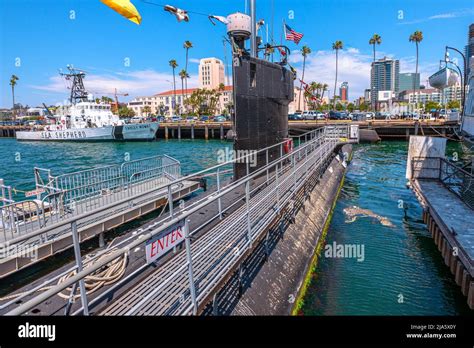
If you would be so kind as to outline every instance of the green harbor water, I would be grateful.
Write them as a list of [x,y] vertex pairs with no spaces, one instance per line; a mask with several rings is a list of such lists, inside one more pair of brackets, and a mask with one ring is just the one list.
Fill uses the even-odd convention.
[[[359,250],[364,257],[333,257],[334,253],[326,255],[328,248],[324,248],[311,284],[304,300],[303,313],[307,315],[444,315],[471,314],[466,299],[461,293],[422,220],[422,209],[412,191],[406,187],[405,173],[408,143],[404,142],[388,141],[371,145],[357,145],[327,234],[326,243],[334,249],[334,244],[359,246]],[[354,222],[343,210],[353,206],[369,210],[376,214],[389,220],[393,227],[382,225],[377,218],[370,217],[357,217]],[[449,143],[446,154],[451,157],[456,152],[462,157],[461,147],[456,143]],[[405,216],[404,210],[399,203],[404,203],[408,208]]]
[[[321,258],[313,281],[306,296],[303,311],[304,315],[449,315],[469,313],[465,297],[461,295],[421,219],[421,209],[413,193],[405,187],[406,181],[404,177],[407,148],[407,142],[383,142],[375,145],[357,145],[351,165],[327,235],[327,243],[355,244],[364,246],[365,259],[360,262],[353,258]],[[167,154],[181,161],[183,175],[217,164],[218,150],[231,147],[231,143],[214,140],[174,140],[145,143],[48,143],[18,142],[14,139],[0,139],[0,176],[7,184],[24,191],[34,188],[33,167],[51,169],[53,175],[122,162],[127,158],[131,160],[162,154]],[[368,209],[390,220],[394,227],[383,226],[375,219],[363,217],[349,223],[342,209],[353,206]],[[407,216],[398,208],[399,200],[403,200],[408,206]],[[451,144],[448,151],[461,151],[456,144]],[[403,302],[399,303],[401,294]]]

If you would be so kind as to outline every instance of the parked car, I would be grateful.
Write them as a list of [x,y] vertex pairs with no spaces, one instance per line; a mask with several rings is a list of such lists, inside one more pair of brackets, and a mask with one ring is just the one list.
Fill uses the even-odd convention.
[[367,112],[365,113],[366,119],[367,120],[373,120],[375,118],[375,114],[372,112]]
[[135,116],[130,119],[130,123],[136,124],[137,123],[141,123],[142,121],[142,117],[138,116]]
[[289,114],[288,116],[288,120],[295,120],[295,121],[299,120],[303,120],[302,115],[300,114],[296,114],[296,113],[294,114]]
[[324,119],[324,113],[317,111],[304,111],[302,114],[302,119],[309,120],[317,120]]
[[199,119],[200,122],[208,122],[210,121],[210,117],[208,116],[202,115],[204,116],[200,116]]
[[319,120],[324,120],[326,118],[326,114],[325,113],[320,111],[316,111],[316,119]]
[[214,117],[214,122],[226,122],[227,120],[225,116],[219,115]]
[[367,117],[366,118],[366,114],[362,113],[358,112],[360,113],[352,113],[352,121],[356,122],[359,121],[366,121]]
[[171,122],[180,122],[182,120],[181,117],[177,116],[172,116],[171,118]]
[[193,116],[188,116],[185,118],[185,122],[188,123],[194,123],[195,120]]

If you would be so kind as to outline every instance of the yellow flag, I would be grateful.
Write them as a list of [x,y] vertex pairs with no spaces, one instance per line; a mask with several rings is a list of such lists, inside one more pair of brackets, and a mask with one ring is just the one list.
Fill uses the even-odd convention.
[[100,1],[120,14],[138,25],[141,23],[141,16],[133,4],[128,0],[102,0]]

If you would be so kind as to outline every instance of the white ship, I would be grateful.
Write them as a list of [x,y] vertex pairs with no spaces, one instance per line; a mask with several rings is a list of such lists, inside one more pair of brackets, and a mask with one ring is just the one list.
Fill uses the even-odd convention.
[[142,123],[136,124],[127,124],[120,120],[118,116],[112,113],[110,104],[91,101],[92,97],[84,90],[83,79],[86,73],[76,71],[72,67],[68,66],[70,73],[66,74],[62,74],[67,80],[72,82],[70,101],[70,105],[60,107],[57,114],[53,116],[55,123],[47,126],[40,130],[28,131],[20,131],[16,132],[16,136],[17,140],[28,141],[143,141],[154,140],[159,124],[155,122]]

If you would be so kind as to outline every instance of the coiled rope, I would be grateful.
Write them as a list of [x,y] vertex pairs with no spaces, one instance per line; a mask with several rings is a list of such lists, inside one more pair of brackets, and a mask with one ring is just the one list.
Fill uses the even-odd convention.
[[[128,260],[128,254],[124,253],[122,256],[115,259],[84,278],[86,293],[90,294],[96,291],[102,287],[113,283],[119,280],[124,275]],[[109,250],[102,255],[97,259],[93,259],[96,254],[87,254],[84,260],[84,269],[103,259],[109,255],[114,251],[111,247],[114,241],[114,239],[108,247]],[[62,298],[67,299],[71,298],[75,299],[80,297],[80,293],[79,286],[77,290],[78,294],[72,295],[73,288],[71,286],[56,294]],[[77,270],[73,270],[62,277],[58,280],[57,285],[58,285],[77,274]],[[28,293],[28,291],[13,294],[0,298],[0,301],[10,300]],[[55,286],[47,286],[36,290],[35,292],[39,292],[49,290]]]

